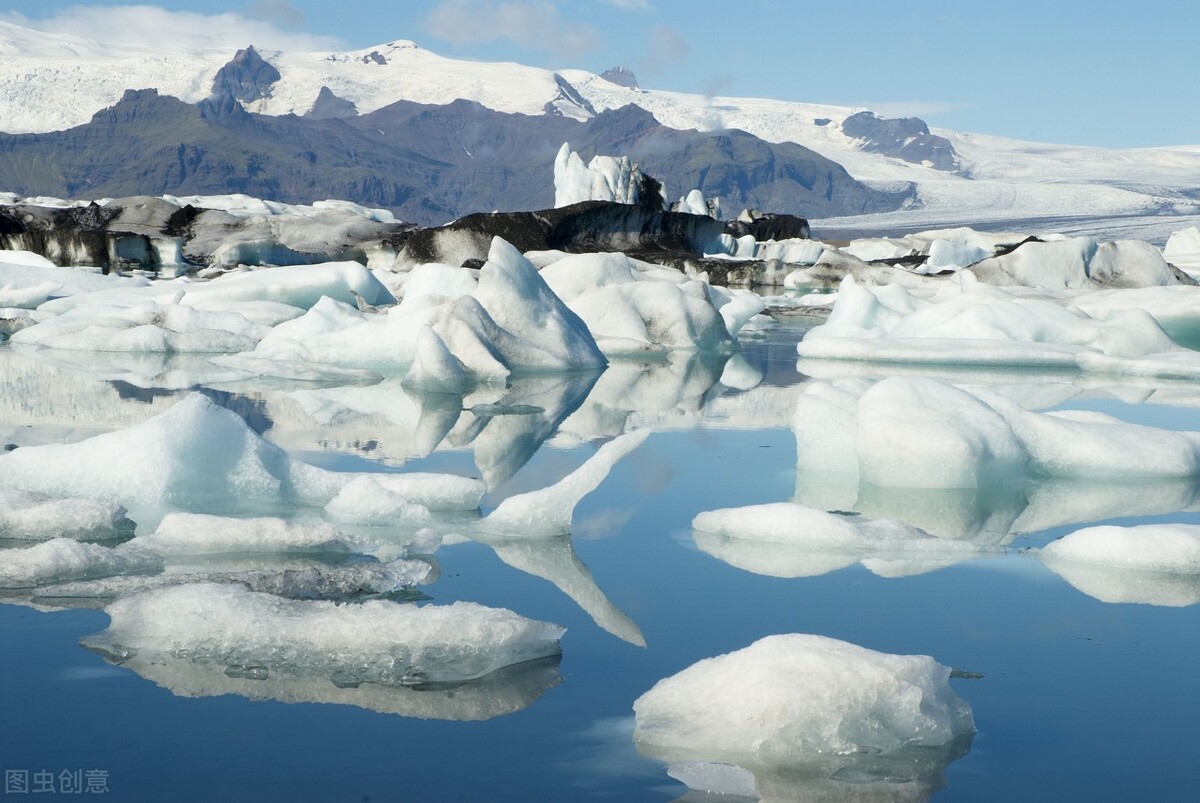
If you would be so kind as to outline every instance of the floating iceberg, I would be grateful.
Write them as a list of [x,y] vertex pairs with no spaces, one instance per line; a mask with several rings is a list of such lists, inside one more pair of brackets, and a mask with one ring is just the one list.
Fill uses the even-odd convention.
[[[25,447],[0,456],[0,487],[70,498],[83,496],[140,509],[135,518],[148,526],[170,510],[214,513],[274,509],[293,504],[324,506],[361,474],[325,470],[300,462],[253,432],[237,414],[221,408],[200,394],[191,394],[161,415],[125,430],[100,435],[78,443]],[[445,509],[474,508],[485,490],[481,482],[448,475],[417,475],[405,480],[396,475],[374,474],[375,481],[409,497],[412,504]]]
[[724,509],[700,513],[693,519],[694,539],[701,549],[731,564],[757,573],[783,577],[814,576],[861,561],[868,569],[882,576],[910,575],[944,567],[978,555],[978,547],[968,542],[941,539],[899,521],[870,519],[856,514],[835,514],[787,502]]
[[37,541],[61,537],[91,540],[115,539],[133,532],[135,524],[126,517],[126,510],[120,506],[83,498],[55,499],[44,495],[15,491],[0,491],[0,538]]
[[1050,290],[1109,288],[1130,288],[1178,284],[1181,280],[1156,247],[1143,241],[1127,240],[1101,242],[1092,237],[1074,237],[1045,242],[1035,241],[1024,242],[1009,252],[983,260],[971,266],[971,272],[984,282],[994,285],[1013,285]]
[[[493,239],[488,259],[474,280],[471,271],[438,265],[419,267],[407,281],[404,300],[385,314],[365,314],[352,307],[329,300],[316,305],[304,316],[274,328],[247,357],[255,359],[255,365],[267,370],[271,360],[283,364],[302,362],[375,371],[385,375],[403,376],[415,370],[410,380],[422,385],[424,372],[435,385],[458,384],[444,351],[456,359],[458,369],[473,382],[503,381],[515,373],[600,370],[607,363],[584,322],[561,302],[529,261],[503,239]],[[424,367],[416,367],[420,343]]]
[[1104,602],[1135,603],[1180,607],[1200,603],[1200,526],[1179,524],[1149,524],[1129,527],[1101,526],[1077,530],[1047,545],[1038,553],[1046,564],[1079,590]]
[[58,267],[48,259],[28,251],[0,250],[0,308],[20,308],[35,309],[51,299],[101,290],[149,287],[150,281],[142,277],[125,277],[103,274],[96,269]]
[[1194,378],[1200,375],[1200,355],[1176,345],[1146,311],[1138,309],[1111,309],[1095,319],[1079,308],[1069,308],[1054,300],[981,284],[970,271],[963,271],[928,298],[895,284],[872,288],[847,276],[840,286],[838,298],[826,323],[809,331],[797,349],[803,358],[938,365],[1026,367],[1092,371],[1137,376]]
[[1109,480],[1120,478],[1184,478],[1200,476],[1200,433],[1178,432],[1125,423],[1103,414],[1064,411],[1051,413],[1032,412],[999,395],[968,391],[933,379],[891,377],[856,393],[853,385],[834,387],[821,382],[808,385],[798,401],[792,428],[797,436],[798,469],[855,472],[861,482],[880,486],[937,489],[971,489],[1023,477],[1073,477]]
[[654,198],[642,197],[647,187],[646,179],[636,165],[627,157],[617,157],[596,155],[586,166],[579,156],[570,149],[569,143],[563,143],[556,156],[554,164],[555,208],[585,201],[598,200],[629,204],[651,205],[661,208],[667,199],[662,187],[658,187],[661,196]]
[[364,540],[343,534],[332,524],[321,522],[295,522],[273,517],[238,518],[192,513],[170,513],[164,517],[152,534],[138,536],[132,543],[164,556],[288,552],[339,553],[355,552],[368,554],[379,547]]
[[[713,298],[715,290],[703,282],[687,279],[677,271],[643,265],[620,253],[599,253],[568,256],[543,268],[541,275],[550,287],[587,325],[603,352],[610,356],[626,354],[635,355],[679,349],[696,349],[704,351],[730,351],[736,347],[736,334],[747,319],[763,309],[760,296],[744,293]],[[727,322],[718,308],[733,303],[746,306],[745,312]]]
[[1169,262],[1186,271],[1193,272],[1200,270],[1200,227],[1192,226],[1172,233],[1164,247],[1163,256]]
[[633,740],[641,752],[672,764],[722,764],[740,768],[745,772],[694,767],[682,769],[687,782],[730,792],[730,783],[745,791],[748,772],[753,775],[758,796],[787,798],[798,795],[851,796],[863,788],[918,798],[944,785],[943,768],[968,750],[974,729],[970,707],[948,685],[950,670],[928,657],[884,654],[833,639],[812,635],[793,634],[767,637],[741,650],[701,661],[657,684],[633,704],[637,722]]
[[15,333],[11,339],[14,344],[78,351],[227,353],[251,350],[270,329],[236,312],[200,310],[174,301],[166,303],[147,300],[130,302],[79,306]]
[[151,590],[115,601],[105,609],[112,621],[106,630],[84,640],[84,645],[120,661],[124,656],[157,654],[225,667],[227,672],[257,668],[319,674],[339,687],[365,683],[393,686],[459,683],[483,677],[506,666],[559,655],[562,627],[521,617],[511,611],[462,602],[444,606],[401,604],[375,599],[351,606],[322,601],[299,601],[253,592],[234,585],[202,584]]
[[98,544],[84,543],[71,539],[58,538],[26,548],[0,550],[0,589],[27,589],[52,583],[129,574],[154,574],[162,570],[162,561],[155,553],[130,544],[122,544],[112,548]]

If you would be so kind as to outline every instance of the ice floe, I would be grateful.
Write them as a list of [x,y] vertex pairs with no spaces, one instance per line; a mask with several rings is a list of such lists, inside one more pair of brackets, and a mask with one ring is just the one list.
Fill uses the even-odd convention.
[[[559,259],[541,270],[541,275],[558,296],[586,323],[603,352],[609,356],[683,349],[730,352],[735,346],[737,333],[746,320],[763,308],[760,297],[747,293],[717,295],[717,290],[700,281],[687,279],[677,271],[640,264],[620,253],[574,255]],[[731,304],[728,321],[720,310]]]
[[[699,662],[657,684],[633,703],[637,722],[633,740],[641,752],[668,763],[701,792],[749,791],[752,774],[757,797],[840,799],[867,791],[921,799],[944,784],[943,769],[968,750],[974,729],[970,706],[949,687],[950,670],[929,657],[884,654],[823,636],[792,634],[766,637],[741,650]],[[739,768],[742,772],[710,766],[716,764]]]
[[1125,423],[1103,414],[1065,411],[1046,413],[1032,412],[996,394],[970,391],[932,379],[892,377],[865,388],[812,383],[800,396],[792,426],[797,438],[797,464],[799,469],[856,472],[861,481],[878,486],[941,489],[970,489],[1025,476],[1111,480],[1119,478],[1188,478],[1200,476],[1200,433],[1179,432]]
[[701,549],[731,564],[756,573],[782,577],[814,576],[859,562],[875,573],[884,576],[912,575],[944,567],[978,555],[978,547],[969,542],[943,539],[899,521],[870,519],[857,514],[830,513],[789,502],[780,502],[702,512],[693,519],[694,539]]
[[403,604],[373,599],[352,606],[323,601],[291,600],[247,590],[236,585],[198,584],[151,590],[115,601],[106,608],[112,622],[104,632],[84,639],[85,645],[115,658],[156,653],[221,666],[226,672],[259,668],[320,674],[340,687],[365,683],[399,686],[463,682],[481,678],[503,667],[560,654],[561,627],[528,619],[507,610],[460,602],[444,606]]
[[83,543],[73,539],[57,538],[25,548],[7,549],[0,550],[0,589],[27,589],[51,583],[130,574],[154,574],[162,570],[162,560],[154,553],[131,544],[122,544],[112,548],[98,544]]
[[1038,552],[1045,564],[1081,591],[1102,601],[1116,603],[1139,603],[1178,607],[1200,604],[1200,526],[1181,524],[1146,524],[1129,527],[1101,526],[1077,530],[1045,546]]
[[61,537],[91,540],[98,540],[118,538],[133,531],[135,524],[126,517],[126,510],[120,506],[85,498],[53,498],[45,495],[18,491],[0,491],[0,538],[37,541]]
[[[167,512],[223,513],[270,510],[293,504],[325,506],[361,474],[350,472],[333,472],[303,463],[255,434],[237,414],[219,407],[201,394],[191,394],[162,414],[125,430],[102,434],[78,443],[25,447],[0,456],[0,487],[64,498],[87,497],[140,509],[134,519],[150,527]],[[450,475],[419,475],[406,479],[380,474],[372,476],[375,482],[405,496],[412,505],[455,510],[475,507],[485,488],[481,482]]]
[[[299,362],[370,370],[386,375],[404,376],[413,370],[410,380],[420,386],[427,379],[432,385],[446,387],[458,384],[455,367],[473,382],[503,381],[514,373],[600,370],[607,363],[584,322],[561,302],[528,260],[504,240],[495,237],[486,264],[477,272],[440,265],[419,267],[408,280],[403,301],[385,314],[363,314],[353,307],[326,299],[303,316],[273,329],[247,357],[254,358],[256,366],[269,373],[271,361],[282,365]],[[423,344],[421,364],[415,368],[419,344]]]

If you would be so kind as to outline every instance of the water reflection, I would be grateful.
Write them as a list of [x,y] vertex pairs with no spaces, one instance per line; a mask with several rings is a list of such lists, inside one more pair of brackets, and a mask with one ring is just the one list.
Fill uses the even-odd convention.
[[646,641],[638,625],[626,614],[611,602],[596,583],[591,573],[575,552],[570,535],[531,539],[482,533],[474,533],[469,536],[475,541],[488,545],[504,563],[523,572],[549,581],[584,610],[600,628],[631,644],[645,648]]
[[502,668],[471,682],[434,684],[418,686],[388,685],[350,680],[354,665],[348,664],[343,672],[336,665],[320,669],[282,665],[231,666],[221,662],[161,653],[140,653],[118,658],[102,640],[90,640],[83,646],[180,697],[207,697],[231,694],[255,701],[274,701],[286,703],[330,703],[412,718],[463,721],[481,721],[523,710],[563,680],[557,668],[562,656],[552,656]]

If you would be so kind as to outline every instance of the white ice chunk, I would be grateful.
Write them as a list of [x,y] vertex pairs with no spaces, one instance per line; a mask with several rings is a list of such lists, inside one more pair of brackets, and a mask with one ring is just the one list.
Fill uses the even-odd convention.
[[370,683],[398,686],[467,681],[482,677],[505,666],[560,654],[559,639],[564,631],[556,625],[524,618],[510,611],[463,602],[445,606],[423,606],[371,600],[355,605],[290,600],[229,585],[200,584],[154,590],[115,601],[106,610],[112,621],[106,630],[85,640],[85,645],[114,654],[131,651],[189,657],[191,661],[217,663],[230,667],[287,668],[312,671],[322,670],[339,685]]
[[254,348],[260,339],[268,333],[268,328],[232,311],[207,311],[180,304],[181,296],[168,303],[147,300],[122,303],[80,305],[18,332],[11,338],[14,343],[80,351],[221,353],[245,351]]
[[63,538],[57,538],[26,548],[0,550],[0,588],[9,589],[33,588],[44,584],[125,574],[154,574],[162,570],[162,560],[153,553],[130,544],[121,544],[114,548]]
[[[935,788],[942,768],[963,752],[974,730],[970,706],[949,687],[950,670],[929,657],[884,654],[824,636],[793,634],[766,637],[741,650],[699,662],[657,684],[633,703],[637,720],[634,741],[640,751],[675,765],[687,762],[719,763],[739,766],[754,773],[758,795],[772,798],[772,787],[786,777],[794,784],[849,782],[844,791],[861,784],[902,779]],[[894,791],[910,791],[906,783]]]
[[[568,143],[564,143],[556,155],[554,166],[555,208],[585,201],[598,200],[629,204],[637,204],[643,201],[640,190],[643,182],[643,176],[637,165],[631,162],[628,157],[617,157],[597,155],[585,166],[581,158],[571,150]],[[707,207],[703,214],[708,215]]]
[[1190,272],[1200,271],[1200,227],[1192,226],[1172,233],[1168,239],[1162,254],[1166,260],[1180,268]]
[[856,473],[864,482],[878,486],[935,489],[978,489],[1008,477],[1071,477],[1113,480],[1120,478],[1176,478],[1200,476],[1200,433],[1181,432],[1125,423],[1106,416],[1031,412],[1000,396],[979,391],[972,393],[939,380],[894,376],[874,384],[857,398],[853,392],[821,383],[810,383],[801,395],[793,425],[797,439],[798,467],[807,470],[837,470]]
[[408,388],[429,393],[462,394],[468,389],[468,381],[461,363],[449,350],[444,342],[430,326],[424,326],[418,333],[413,362],[404,376],[403,385]]
[[1200,574],[1200,526],[1179,524],[1149,524],[1131,527],[1101,526],[1078,530],[1051,543],[1042,549],[1041,556],[1059,561],[1071,561],[1136,571],[1182,574]]
[[1082,592],[1105,602],[1116,603],[1137,603],[1177,607],[1200,604],[1200,526],[1180,524],[1151,524],[1128,527],[1100,526],[1077,530],[1049,544],[1039,552],[1046,565]]
[[1097,318],[1046,298],[984,285],[975,280],[971,271],[963,271],[942,286],[933,298],[923,298],[896,284],[875,288],[845,277],[827,323],[810,330],[797,348],[801,357],[895,363],[1057,368],[1124,374],[1189,378],[1200,376],[1200,359],[1195,352],[1177,346],[1147,311],[1135,308],[1109,309]]
[[[605,353],[611,355],[680,349],[696,349],[706,351],[727,351],[734,347],[733,336],[738,329],[729,327],[709,296],[704,283],[687,280],[679,273],[666,276],[656,271],[644,271],[632,260],[620,253],[600,253],[568,256],[543,269],[541,275],[548,285],[585,323]],[[730,310],[744,312],[746,320],[762,308],[760,298],[747,293],[760,302],[756,310],[751,300],[742,300]]]
[[[941,539],[902,522],[888,519],[875,520],[856,514],[834,514],[789,502],[782,502],[723,509],[700,513],[692,521],[696,542],[703,549],[742,568],[775,576],[812,576],[859,561],[878,574],[885,576],[901,576],[943,567],[977,555],[978,547],[971,543]],[[705,538],[704,533],[725,538]]]
[[35,494],[18,491],[0,491],[0,535],[6,538],[21,540],[44,540],[61,537],[84,539],[114,538],[126,532],[132,532],[134,524],[126,518],[126,510],[120,506],[84,498],[55,499],[42,494]]
[[281,552],[355,552],[368,554],[374,550],[374,544],[341,532],[332,524],[320,522],[296,522],[272,517],[240,518],[188,513],[172,513],[165,516],[152,534],[139,536],[132,543],[157,553],[170,556],[191,555]]

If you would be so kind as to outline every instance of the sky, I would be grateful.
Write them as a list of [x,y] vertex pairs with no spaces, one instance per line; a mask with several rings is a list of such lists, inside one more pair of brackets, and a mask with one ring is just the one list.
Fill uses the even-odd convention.
[[869,108],[885,116],[917,115],[934,126],[1034,141],[1112,147],[1200,145],[1200,2],[1189,0],[1106,2],[1102,0],[855,0],[814,2],[802,0],[522,0],[163,0],[152,7],[58,0],[2,0],[0,19],[109,40],[145,39],[170,44],[211,43],[235,49],[249,43],[282,49],[355,49],[406,38],[442,55],[488,61],[511,61],[553,69],[578,68],[599,72],[618,64],[632,68],[643,87],[696,93],[763,97]]

